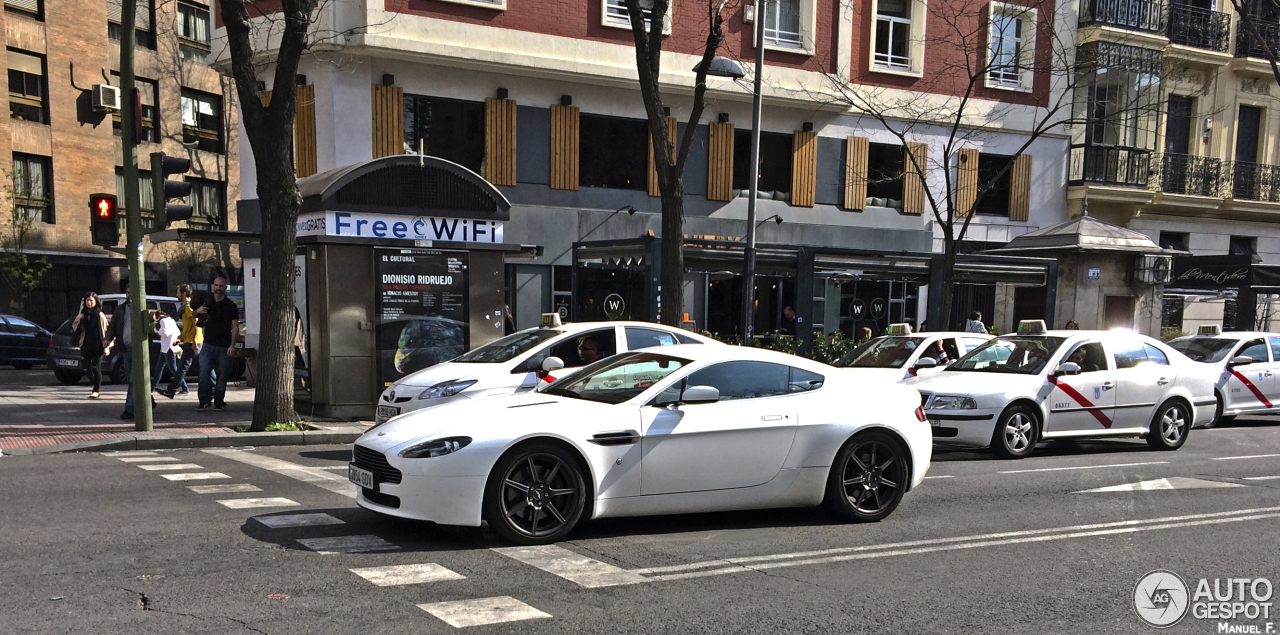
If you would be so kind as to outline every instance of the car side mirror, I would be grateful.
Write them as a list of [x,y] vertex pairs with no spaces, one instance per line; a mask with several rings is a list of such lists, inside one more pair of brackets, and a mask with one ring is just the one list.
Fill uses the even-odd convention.
[[564,363],[562,359],[554,356],[549,356],[542,362],[541,369],[538,373],[539,378],[546,377],[550,372],[564,368]]
[[1073,362],[1064,362],[1058,366],[1053,374],[1056,376],[1069,375],[1078,375],[1081,371],[1081,367],[1077,364]]
[[715,387],[703,385],[687,387],[681,395],[681,402],[685,404],[695,404],[714,403],[718,401],[720,397],[719,390]]
[[1236,356],[1229,360],[1228,366],[1232,367],[1251,364],[1256,362],[1252,358],[1245,356]]
[[930,357],[919,358],[914,366],[915,369],[919,370],[923,369],[934,368],[938,366],[937,360]]

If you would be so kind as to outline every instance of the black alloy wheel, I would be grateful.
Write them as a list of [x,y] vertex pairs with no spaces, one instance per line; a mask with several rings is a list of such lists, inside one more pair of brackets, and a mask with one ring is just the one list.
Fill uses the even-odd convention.
[[910,473],[906,451],[896,439],[884,432],[872,431],[858,434],[846,444],[837,455],[829,476],[825,502],[830,511],[848,520],[856,522],[876,522],[890,515],[900,502],[909,484]]
[[580,519],[585,506],[586,490],[584,478],[575,458],[558,446],[540,443],[523,447],[503,457],[494,468],[486,488],[485,515],[492,529],[508,541],[525,545],[548,544],[558,541],[570,532]]

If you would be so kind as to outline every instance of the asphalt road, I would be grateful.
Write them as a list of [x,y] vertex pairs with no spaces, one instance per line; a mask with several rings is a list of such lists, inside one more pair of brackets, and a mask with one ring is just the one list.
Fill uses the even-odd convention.
[[[1256,419],[1213,430],[1196,430],[1178,453],[1154,452],[1140,440],[1045,445],[1029,460],[999,461],[984,453],[938,453],[929,477],[887,521],[872,525],[844,525],[817,509],[798,509],[600,521],[585,524],[555,549],[532,554],[509,551],[488,531],[444,528],[376,516],[355,506],[345,479],[346,447],[269,448],[217,453],[189,449],[137,455],[80,454],[0,457],[0,633],[675,633],[1154,633],[1133,610],[1135,583],[1156,568],[1177,572],[1194,588],[1198,578],[1266,578],[1280,587],[1280,419]],[[1188,616],[1169,632],[1217,633],[1218,622]],[[270,498],[260,508],[231,508],[221,501]],[[168,480],[164,474],[225,474],[205,480]],[[189,488],[214,485],[237,491],[199,493]],[[1265,631],[1267,620],[1231,621]],[[1129,484],[1130,491],[1086,491]],[[503,623],[460,627],[487,619]]]

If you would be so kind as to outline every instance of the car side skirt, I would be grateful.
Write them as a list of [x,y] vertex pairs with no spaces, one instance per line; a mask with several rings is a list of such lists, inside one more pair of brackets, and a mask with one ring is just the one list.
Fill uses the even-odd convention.
[[769,482],[753,487],[724,490],[716,490],[606,499],[596,500],[594,518],[638,516],[811,506],[821,504],[824,495],[829,467],[784,468]]

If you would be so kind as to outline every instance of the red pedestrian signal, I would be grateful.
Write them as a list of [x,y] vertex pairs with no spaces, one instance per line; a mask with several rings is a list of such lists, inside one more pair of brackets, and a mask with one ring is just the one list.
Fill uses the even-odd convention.
[[91,238],[94,245],[105,247],[116,247],[119,243],[119,230],[117,222],[117,199],[115,195],[96,193],[90,195],[89,204],[91,215]]
[[92,204],[96,212],[96,216],[98,220],[110,220],[114,221],[116,217],[115,196],[102,196],[94,199]]

